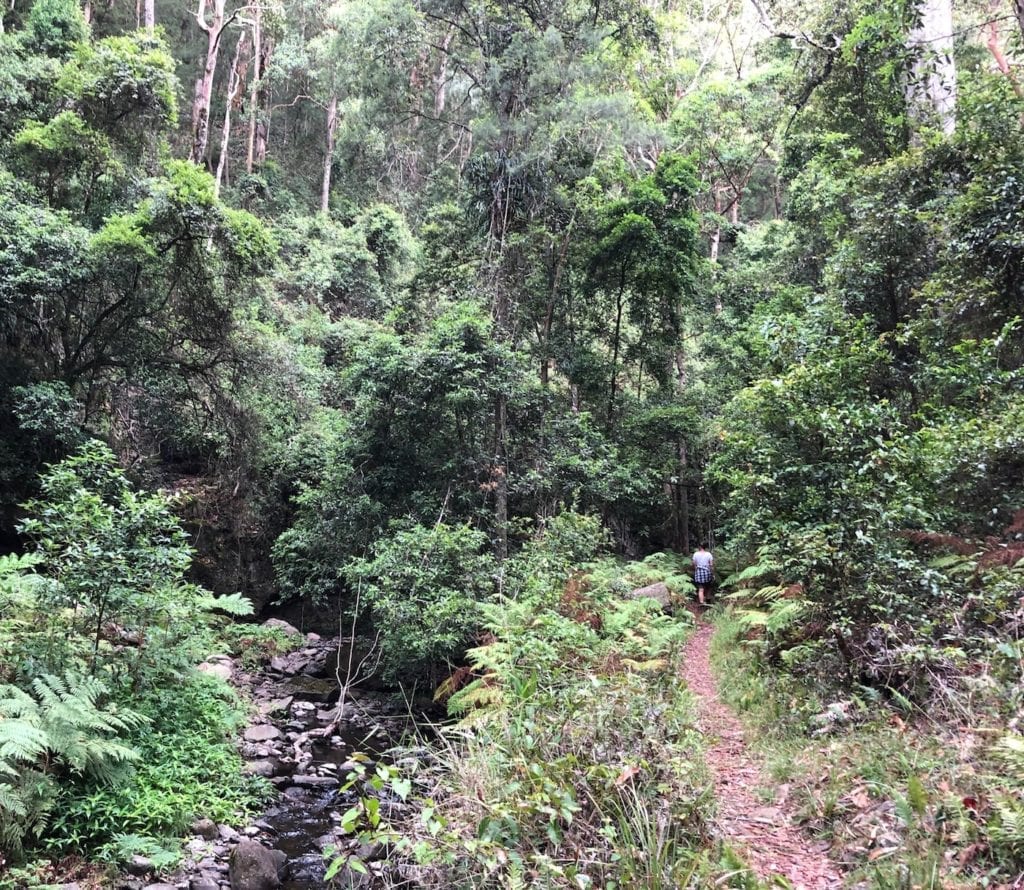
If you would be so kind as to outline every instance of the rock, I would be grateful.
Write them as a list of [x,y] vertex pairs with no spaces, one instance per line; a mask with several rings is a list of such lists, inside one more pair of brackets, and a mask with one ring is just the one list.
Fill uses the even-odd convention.
[[231,663],[232,659],[228,654],[210,654],[205,660],[206,662],[215,663]]
[[642,588],[635,589],[627,595],[629,599],[649,598],[655,600],[664,609],[670,608],[672,604],[672,595],[665,583],[661,582],[656,583]]
[[144,890],[178,890],[178,888],[173,884],[161,882],[161,883],[148,884],[144,888]]
[[155,866],[152,860],[144,856],[136,854],[132,856],[125,866],[125,871],[129,874],[136,876],[142,876],[147,875],[155,871]]
[[295,775],[291,777],[293,784],[300,787],[320,787],[335,786],[339,784],[337,779],[330,776],[308,775]]
[[256,742],[264,742],[280,738],[281,734],[279,729],[271,724],[257,724],[246,729],[243,735],[247,741]]
[[277,713],[286,713],[292,704],[293,700],[293,696],[287,696],[282,698],[277,698],[264,702],[259,705],[259,711],[261,715],[266,716]]
[[229,826],[225,825],[220,825],[218,831],[220,839],[226,843],[232,843],[240,839],[240,835],[236,830]]
[[210,841],[217,839],[219,835],[217,824],[212,820],[205,817],[194,822],[191,827],[192,832],[196,835]]
[[243,771],[247,774],[261,776],[265,778],[270,778],[274,776],[276,771],[275,765],[272,760],[264,759],[247,762],[243,767]]
[[311,632],[306,635],[307,643],[313,644],[321,642],[322,637],[318,634]]
[[281,619],[271,618],[263,622],[262,627],[269,628],[280,630],[289,636],[301,636],[301,632],[291,624]]
[[[298,699],[303,699],[310,702],[330,703],[338,698],[341,693],[336,680],[321,679],[300,675],[292,677],[283,687],[282,691],[293,696]],[[299,703],[295,702],[292,707],[293,712]]]
[[220,884],[218,880],[214,878],[206,876],[202,876],[190,879],[189,890],[220,890]]
[[281,851],[268,849],[258,842],[250,839],[241,840],[231,855],[229,867],[230,890],[272,890],[280,886],[281,880],[287,861],[287,856]]
[[227,663],[216,663],[204,662],[197,665],[197,670],[206,674],[216,677],[225,681],[230,681],[233,672],[231,665]]
[[366,890],[372,886],[373,879],[370,875],[357,873],[346,866],[339,871],[334,879],[332,886],[346,890]]
[[377,842],[362,844],[356,851],[355,855],[365,863],[380,859],[385,856],[386,849],[383,843]]
[[245,827],[242,831],[242,834],[250,838],[258,836],[260,833],[260,828],[254,825],[250,825]]
[[317,676],[325,671],[331,656],[331,652],[325,649],[317,648],[307,648],[272,658],[270,665],[271,669],[285,675],[290,676],[301,674],[312,676]]

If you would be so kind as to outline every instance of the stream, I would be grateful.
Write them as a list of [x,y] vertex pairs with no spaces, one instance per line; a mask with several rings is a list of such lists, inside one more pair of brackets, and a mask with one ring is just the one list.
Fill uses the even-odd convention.
[[[275,877],[251,878],[245,868],[275,869],[265,863],[273,856],[282,890],[323,890],[327,848],[355,850],[359,842],[340,832],[341,815],[367,791],[361,786],[345,792],[340,788],[356,764],[357,753],[371,775],[376,762],[393,762],[415,744],[416,723],[406,707],[399,709],[387,695],[353,688],[341,703],[335,665],[348,662],[340,639],[323,639],[314,633],[305,635],[303,645],[256,671],[246,671],[235,659],[211,654],[199,669],[226,678],[253,702],[254,712],[239,744],[248,772],[266,777],[280,792],[264,813],[239,832],[201,819],[192,827],[196,834],[187,844],[187,859],[169,887],[184,890],[249,890],[274,885]],[[359,855],[369,868],[369,876],[351,874],[340,885],[370,889],[381,885],[390,865],[383,859],[380,847],[360,848]],[[387,801],[389,808],[403,808],[401,801]],[[296,630],[274,619],[275,623],[297,634]]]

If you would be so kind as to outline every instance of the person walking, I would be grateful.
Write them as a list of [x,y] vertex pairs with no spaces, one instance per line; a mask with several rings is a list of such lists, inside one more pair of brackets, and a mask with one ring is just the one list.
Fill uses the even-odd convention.
[[705,605],[705,589],[711,585],[713,578],[713,567],[714,559],[712,553],[701,544],[691,558],[694,569],[694,581],[698,588],[698,600],[701,605]]

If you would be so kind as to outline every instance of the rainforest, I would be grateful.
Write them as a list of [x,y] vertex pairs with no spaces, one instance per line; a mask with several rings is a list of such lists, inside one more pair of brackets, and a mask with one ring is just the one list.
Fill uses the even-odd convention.
[[408,888],[1012,890],[1024,880],[1024,0],[95,0],[10,0],[0,6],[0,890],[294,890]]

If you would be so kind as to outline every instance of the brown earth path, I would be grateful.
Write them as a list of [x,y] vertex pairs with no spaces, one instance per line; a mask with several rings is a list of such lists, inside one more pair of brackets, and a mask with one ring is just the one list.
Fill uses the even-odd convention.
[[804,835],[793,825],[783,807],[767,806],[755,797],[755,789],[762,785],[761,770],[747,752],[741,724],[735,715],[719,698],[716,683],[710,668],[709,651],[713,628],[698,618],[695,632],[687,642],[681,675],[695,696],[699,728],[708,740],[707,763],[712,774],[717,807],[717,824],[721,838],[739,852],[762,881],[779,874],[789,881],[794,890],[836,890],[843,887],[843,879],[820,845]]

